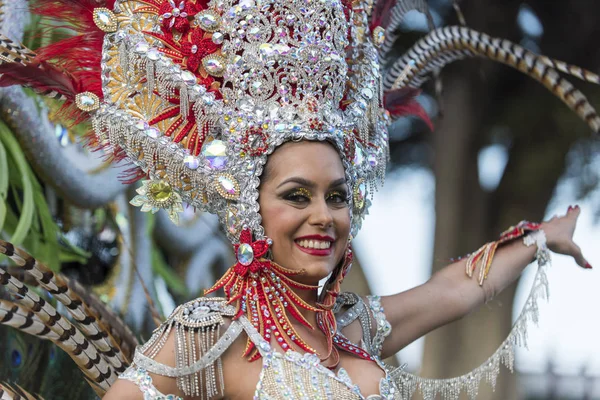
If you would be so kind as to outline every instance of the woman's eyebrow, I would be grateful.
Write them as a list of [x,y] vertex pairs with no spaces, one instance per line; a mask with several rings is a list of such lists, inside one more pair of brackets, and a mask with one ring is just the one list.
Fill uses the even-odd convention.
[[331,188],[343,185],[347,185],[345,184],[347,183],[345,178],[340,178],[330,183],[329,187]]
[[[300,177],[292,177],[285,180],[276,187],[278,188],[288,183],[297,183],[302,185],[308,188],[313,188],[317,186],[316,182]],[[339,178],[329,184],[329,188],[339,186],[346,183],[346,178]]]
[[316,185],[316,183],[307,179],[299,177],[292,177],[285,180],[276,187],[278,188],[288,183],[297,183],[309,188],[314,188]]

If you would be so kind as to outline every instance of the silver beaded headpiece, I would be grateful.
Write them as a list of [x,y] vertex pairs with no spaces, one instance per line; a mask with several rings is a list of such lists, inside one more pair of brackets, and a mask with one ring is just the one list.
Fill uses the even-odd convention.
[[367,7],[359,2],[344,4],[338,0],[213,0],[207,4],[197,0],[122,0],[116,2],[114,10],[95,9],[95,23],[107,33],[104,39],[102,65],[103,101],[88,92],[78,95],[77,105],[92,114],[93,126],[100,143],[123,153],[148,176],[132,203],[154,213],[163,207],[175,221],[183,203],[218,215],[230,239],[236,242],[243,225],[249,226],[258,237],[264,236],[258,205],[258,187],[267,156],[283,143],[292,140],[328,141],[337,148],[342,159],[351,193],[353,235],[357,233],[369,205],[368,194],[382,182],[388,153],[387,127],[389,119],[383,107],[378,58],[375,43],[382,43],[381,32],[369,33]]

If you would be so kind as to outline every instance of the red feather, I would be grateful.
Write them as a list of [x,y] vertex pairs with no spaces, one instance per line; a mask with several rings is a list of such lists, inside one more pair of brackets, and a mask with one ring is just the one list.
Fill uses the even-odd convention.
[[397,0],[377,0],[374,6],[371,15],[370,26],[371,32],[376,26],[381,26],[385,29],[389,21],[391,11],[396,4]]
[[104,32],[97,27],[93,20],[93,12],[96,7],[114,8],[115,0],[37,0],[31,8],[32,12],[53,21],[52,23],[42,23],[41,36],[51,36],[60,27],[74,33],[73,35],[46,46],[36,49],[37,56],[35,61],[55,63],[65,70],[70,72],[74,80],[78,82],[80,91],[89,91],[102,98],[101,75],[101,60]]
[[32,88],[43,92],[52,90],[57,92],[64,96],[70,101],[74,101],[76,94],[80,92],[79,86],[76,80],[66,72],[59,69],[47,63],[43,63],[36,64],[23,65],[19,63],[8,63],[0,65],[0,87],[5,87],[15,85],[20,85]]
[[404,116],[416,116],[425,122],[432,131],[434,130],[433,124],[425,110],[423,108],[415,99],[421,92],[422,90],[408,87],[388,91],[384,95],[384,107],[394,119]]

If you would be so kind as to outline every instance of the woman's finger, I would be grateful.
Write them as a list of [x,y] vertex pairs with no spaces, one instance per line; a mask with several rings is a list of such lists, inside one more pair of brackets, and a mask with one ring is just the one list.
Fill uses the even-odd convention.
[[589,264],[583,255],[581,249],[576,243],[571,241],[569,245],[569,254],[573,257],[575,261],[580,267],[588,269]]

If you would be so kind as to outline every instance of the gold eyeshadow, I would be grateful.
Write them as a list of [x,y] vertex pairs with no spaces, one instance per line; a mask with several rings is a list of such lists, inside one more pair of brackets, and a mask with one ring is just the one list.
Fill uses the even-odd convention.
[[332,191],[327,195],[327,199],[329,199],[335,196],[339,196],[341,198],[345,201],[347,201],[347,197],[346,193],[339,191]]
[[312,193],[307,189],[303,187],[301,187],[294,190],[294,191],[289,194],[292,196],[303,196],[309,199],[312,199]]

